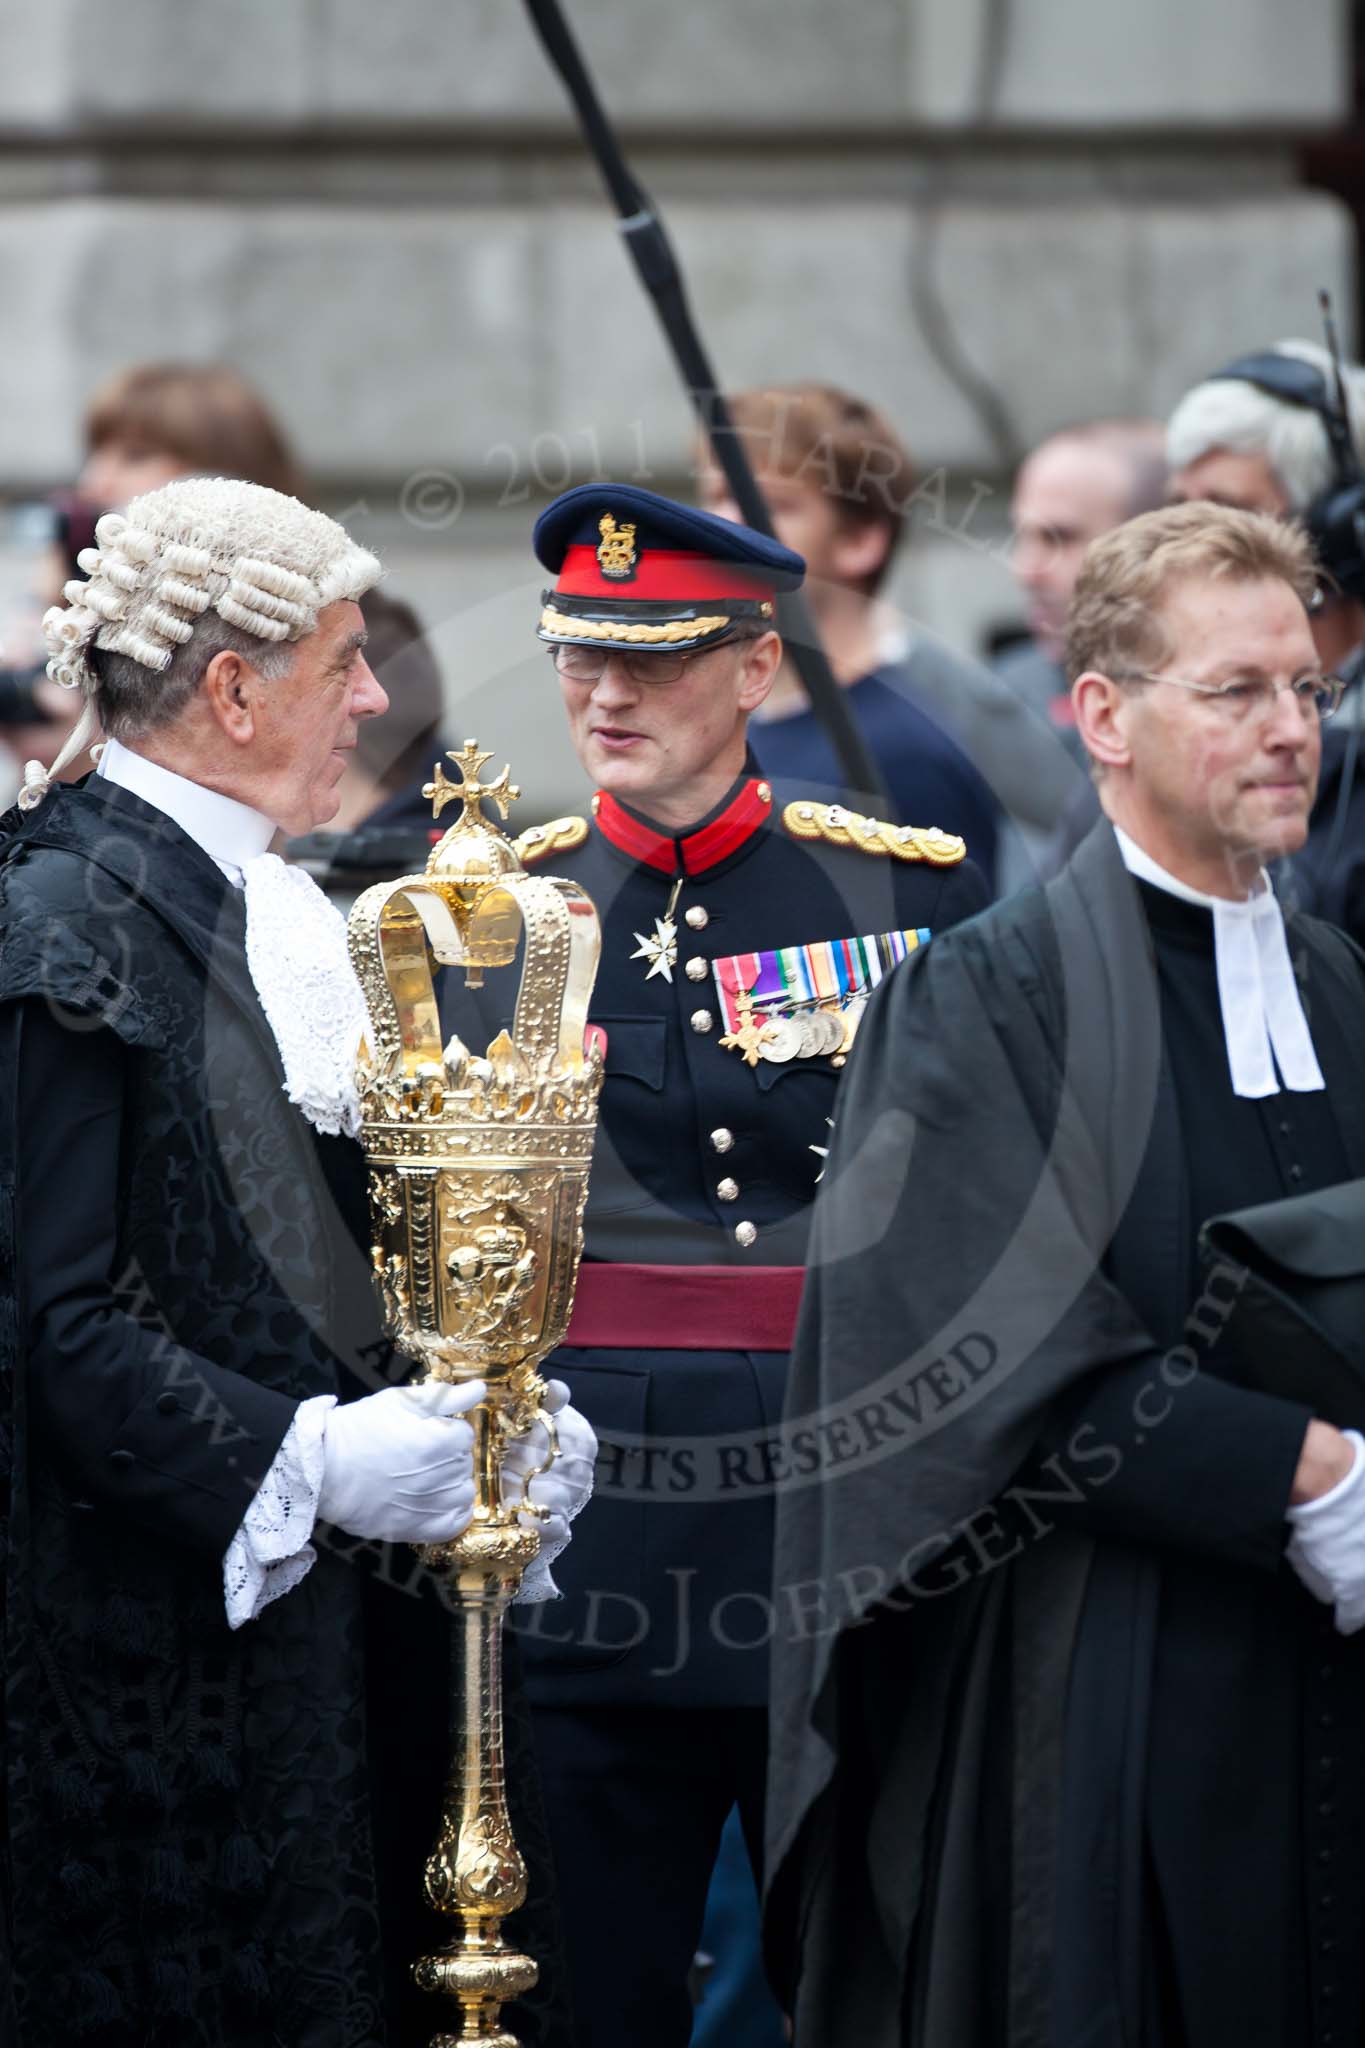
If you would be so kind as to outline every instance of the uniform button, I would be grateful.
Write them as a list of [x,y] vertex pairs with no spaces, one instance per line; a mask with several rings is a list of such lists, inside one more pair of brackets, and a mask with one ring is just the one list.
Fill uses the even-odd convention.
[[1316,1850],[1316,1859],[1319,1864],[1325,1866],[1330,1865],[1333,1859],[1333,1852],[1331,1848],[1325,1846]]
[[125,1468],[132,1465],[135,1461],[134,1453],[126,1448],[119,1448],[109,1452],[109,1463],[117,1468]]
[[727,1153],[733,1147],[734,1141],[733,1133],[727,1128],[721,1127],[710,1133],[710,1143],[716,1152],[722,1154]]
[[689,980],[700,981],[705,979],[708,969],[708,963],[706,959],[700,956],[694,956],[686,961],[684,970]]
[[1319,1953],[1325,1957],[1334,1953],[1336,1945],[1334,1940],[1330,1938],[1325,1938],[1319,1942]]
[[1320,1728],[1329,1730],[1335,1726],[1335,1718],[1333,1714],[1329,1712],[1324,1712],[1318,1716],[1318,1724]]
[[691,930],[698,931],[705,929],[709,921],[709,914],[702,904],[693,904],[687,908],[684,914],[684,921]]
[[156,1405],[157,1411],[164,1416],[174,1415],[179,1412],[179,1402],[174,1393],[166,1391],[157,1398]]
[[737,1182],[732,1178],[726,1177],[717,1184],[717,1196],[722,1201],[729,1202],[738,1199],[739,1189]]
[[1335,1905],[1335,1895],[1325,1891],[1319,1898],[1319,1908],[1324,1911],[1330,1911]]
[[1317,1810],[1320,1817],[1327,1819],[1333,1818],[1336,1810],[1335,1802],[1331,1800],[1319,1801]]
[[745,1220],[735,1226],[734,1235],[737,1242],[742,1248],[750,1248],[756,1240],[758,1232],[755,1225],[750,1221]]
[[1295,1184],[1303,1180],[1303,1169],[1300,1164],[1294,1163],[1289,1168],[1289,1177]]
[[765,781],[760,781],[757,786],[757,795],[760,801],[766,804],[771,802],[772,798],[771,786]]
[[1280,1120],[1278,1127],[1280,1135],[1288,1139],[1292,1134],[1292,1124],[1287,1120]]
[[699,1008],[691,1014],[690,1024],[693,1031],[700,1034],[707,1034],[712,1028],[714,1020],[711,1012]]

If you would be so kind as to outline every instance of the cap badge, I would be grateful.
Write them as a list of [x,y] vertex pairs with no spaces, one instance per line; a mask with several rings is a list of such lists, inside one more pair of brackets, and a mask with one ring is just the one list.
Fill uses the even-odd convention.
[[600,542],[596,554],[603,577],[613,581],[633,580],[638,560],[638,550],[635,543],[636,527],[634,523],[618,524],[613,515],[605,512],[599,523]]

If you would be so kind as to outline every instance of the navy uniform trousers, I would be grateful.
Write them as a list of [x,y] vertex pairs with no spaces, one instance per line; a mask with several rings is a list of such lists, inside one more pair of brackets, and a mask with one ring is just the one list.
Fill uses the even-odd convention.
[[[521,837],[522,857],[584,886],[601,916],[604,948],[590,1016],[605,1035],[606,1072],[574,1324],[545,1369],[565,1379],[600,1437],[596,1492],[555,1572],[565,1598],[515,1613],[552,1836],[576,2021],[574,2034],[540,2032],[513,2010],[512,2027],[559,2048],[685,2048],[693,2022],[688,1980],[721,1831],[737,1803],[757,1868],[765,1767],[768,1647],[777,1628],[812,1626],[799,1590],[771,1587],[775,1444],[811,1205],[840,1075],[830,1056],[747,1063],[728,1034],[714,963],[773,949],[950,925],[982,906],[986,890],[956,842],[930,842],[934,859],[863,850],[817,805],[794,817],[751,766],[716,811],[685,834],[671,836],[603,794],[591,821],[564,821]],[[451,973],[443,996],[444,1022],[478,1052],[512,1014],[510,975],[471,992]],[[670,904],[677,952],[667,974],[655,965]]]

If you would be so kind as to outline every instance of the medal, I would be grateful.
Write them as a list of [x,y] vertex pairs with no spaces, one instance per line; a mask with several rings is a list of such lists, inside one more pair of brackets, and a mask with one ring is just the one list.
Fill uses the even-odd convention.
[[841,1043],[834,1049],[838,1055],[845,1058],[851,1049],[862,1017],[866,1008],[866,997],[857,997],[840,1013],[843,1032]]
[[[775,1064],[826,1058],[842,1067],[871,993],[889,970],[930,939],[927,927],[804,944],[714,960],[714,977],[727,1030],[719,1042],[723,1048],[738,1051],[751,1068],[761,1058]],[[645,958],[659,949],[638,935]],[[663,922],[671,922],[673,901]]]
[[795,1019],[800,1031],[800,1044],[797,1057],[805,1059],[818,1057],[822,1049],[822,1036],[818,1012],[811,1011],[798,1015]]
[[840,1050],[845,1036],[845,1028],[842,1012],[821,1007],[812,1013],[810,1020],[817,1034],[814,1056],[829,1056]]
[[677,959],[677,929],[674,913],[683,878],[679,876],[675,882],[663,915],[655,919],[655,929],[652,935],[646,936],[637,931],[633,933],[638,949],[629,958],[647,960],[649,964],[645,979],[660,975],[670,984]]
[[752,1067],[757,1065],[766,1028],[764,1023],[755,1019],[751,1002],[746,999],[738,1004],[738,1013],[730,1031],[719,1040],[721,1048],[739,1050],[745,1062]]
[[773,1063],[786,1063],[801,1054],[803,1035],[801,1021],[792,1015],[780,1015],[771,1019],[763,1030],[759,1050],[762,1058]]

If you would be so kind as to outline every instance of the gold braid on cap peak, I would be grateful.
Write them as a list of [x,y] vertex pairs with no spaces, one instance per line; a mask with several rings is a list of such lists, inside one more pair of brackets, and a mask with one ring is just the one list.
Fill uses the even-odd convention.
[[605,640],[617,645],[662,645],[698,638],[735,623],[728,615],[655,623],[602,621],[565,615],[548,604],[542,611],[540,625],[544,631],[572,634],[575,638]]
[[782,812],[782,824],[796,838],[853,847],[866,853],[943,867],[959,864],[966,856],[966,840],[933,827],[898,826],[847,810],[841,806],[808,801],[789,802]]
[[578,816],[566,816],[523,831],[513,843],[518,860],[525,866],[553,855],[573,850],[586,840],[589,828],[586,820]]

